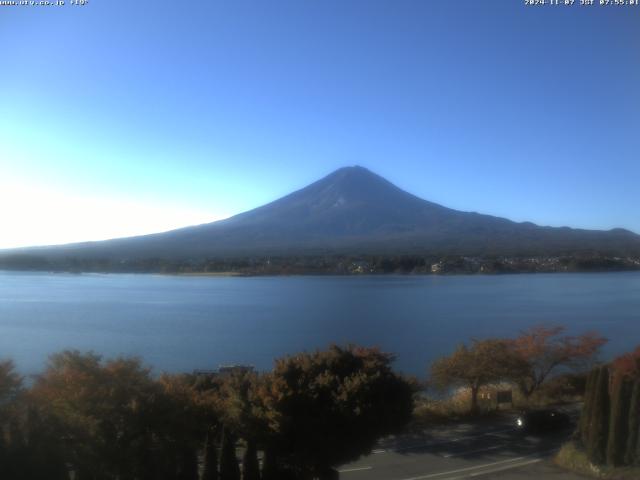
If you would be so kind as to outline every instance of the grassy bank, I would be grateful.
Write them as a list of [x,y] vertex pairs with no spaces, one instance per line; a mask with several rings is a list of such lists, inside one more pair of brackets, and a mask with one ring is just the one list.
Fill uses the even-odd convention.
[[640,467],[620,467],[616,468],[604,466],[593,465],[588,459],[585,451],[572,441],[564,445],[556,456],[554,460],[558,466],[576,473],[599,479],[610,480],[636,480],[640,479]]

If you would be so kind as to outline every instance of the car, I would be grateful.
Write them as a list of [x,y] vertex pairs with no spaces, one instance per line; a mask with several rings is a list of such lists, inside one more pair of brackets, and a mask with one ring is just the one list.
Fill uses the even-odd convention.
[[546,409],[542,410],[531,410],[522,412],[516,419],[516,426],[523,431],[530,432],[538,432],[560,430],[571,426],[571,420],[568,414],[556,410]]

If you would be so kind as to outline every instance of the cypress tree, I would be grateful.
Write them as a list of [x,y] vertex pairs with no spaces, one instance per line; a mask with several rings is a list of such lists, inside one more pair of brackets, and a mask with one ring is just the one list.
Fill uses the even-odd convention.
[[619,466],[623,464],[626,451],[629,424],[628,419],[631,391],[630,386],[630,382],[620,374],[616,374],[613,381],[613,385],[611,397],[611,408],[609,428],[607,448],[607,464],[614,466]]
[[240,480],[240,472],[236,455],[235,446],[235,442],[231,433],[227,428],[223,428],[222,441],[220,459],[220,480]]
[[632,465],[640,460],[638,453],[639,442],[638,442],[640,426],[640,379],[636,379],[633,383],[629,412],[628,437],[625,455],[625,464]]
[[158,476],[157,472],[158,468],[158,464],[152,441],[151,434],[147,433],[142,438],[137,450],[137,457],[136,461],[137,467],[137,480],[157,480]]
[[209,432],[206,439],[204,457],[204,467],[202,480],[219,480],[218,471],[218,466],[217,455],[212,432]]
[[159,462],[160,466],[159,471],[159,478],[163,480],[177,480],[178,470],[178,463],[176,455],[173,448],[166,452],[165,451],[163,456],[159,458]]
[[595,464],[603,464],[606,459],[607,441],[609,425],[609,381],[608,366],[602,366],[599,370],[594,393],[593,404],[591,412],[591,425],[589,431],[589,438],[587,444],[587,454],[590,461]]
[[181,453],[180,460],[180,470],[178,476],[178,480],[198,480],[198,463],[197,454],[196,450],[188,446],[184,446]]
[[0,478],[7,478],[8,476],[7,470],[8,468],[7,464],[8,456],[4,439],[4,435],[3,428],[2,424],[0,424]]
[[279,480],[280,478],[278,474],[277,458],[272,449],[267,447],[264,452],[264,455],[262,469],[262,480]]
[[588,374],[585,387],[583,407],[582,410],[579,423],[579,428],[580,438],[584,447],[587,446],[592,417],[593,403],[596,382],[598,374],[598,369],[592,369]]
[[243,458],[243,472],[242,476],[243,480],[260,480],[260,476],[259,465],[257,455],[257,450],[256,445],[254,441],[248,440],[246,448]]

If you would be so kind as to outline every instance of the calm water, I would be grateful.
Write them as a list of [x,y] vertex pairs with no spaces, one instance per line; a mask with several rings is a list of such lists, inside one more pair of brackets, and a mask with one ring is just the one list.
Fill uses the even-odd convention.
[[175,277],[147,275],[49,274],[0,272],[0,358],[12,357],[23,374],[41,371],[49,354],[67,348],[96,351],[107,356],[136,354],[159,371],[190,371],[195,368],[213,368],[224,363],[250,363],[261,369],[269,368],[274,357],[327,345],[331,342],[355,342],[367,345],[378,345],[397,354],[397,368],[423,377],[428,362],[469,338],[513,334],[536,323],[562,323],[573,333],[596,329],[610,339],[605,357],[640,344],[640,273],[478,276],[376,277],[282,277],[258,278]]

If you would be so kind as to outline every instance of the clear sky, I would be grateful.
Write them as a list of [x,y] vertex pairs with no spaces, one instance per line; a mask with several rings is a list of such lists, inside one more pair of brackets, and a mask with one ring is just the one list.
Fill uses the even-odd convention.
[[520,0],[253,0],[164,1],[92,0],[84,7],[65,5],[0,7],[0,247],[70,242],[152,232],[221,218],[264,204],[346,165],[362,164],[418,196],[452,207],[547,225],[640,230],[640,6],[526,6]]

